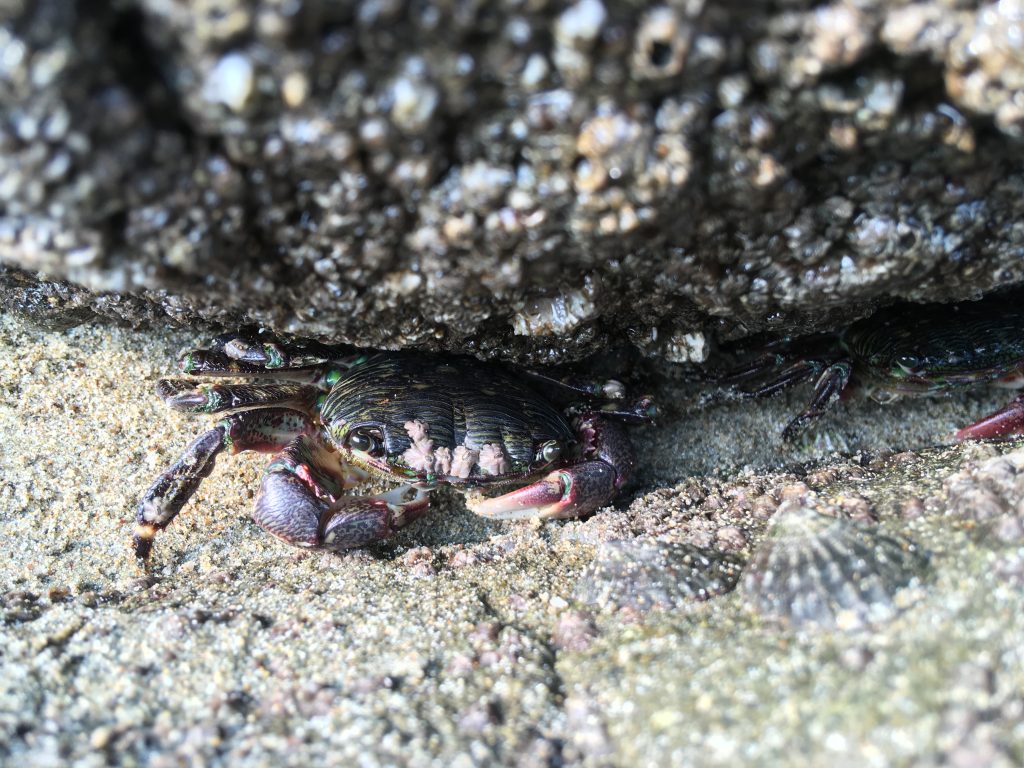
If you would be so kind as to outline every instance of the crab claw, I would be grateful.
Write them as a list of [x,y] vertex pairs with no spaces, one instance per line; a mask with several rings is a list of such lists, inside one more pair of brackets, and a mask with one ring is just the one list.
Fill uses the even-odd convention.
[[341,550],[362,547],[392,535],[400,528],[422,515],[428,507],[427,492],[410,488],[400,488],[391,492],[371,497],[350,496],[339,499],[320,517],[320,546],[330,549]]
[[614,496],[616,489],[616,471],[609,463],[598,460],[589,461],[552,472],[537,482],[506,494],[490,498],[478,497],[469,499],[468,504],[471,511],[482,516],[496,519],[515,520],[534,517],[549,518],[562,518],[583,516],[605,505]]
[[338,496],[340,489],[366,478],[360,471],[350,475],[351,470],[319,442],[306,436],[300,436],[275,458],[265,472],[255,506],[254,521],[267,531],[294,546],[339,550],[361,547],[386,537],[426,512],[429,492],[410,487],[404,487],[374,496]]
[[994,438],[1014,434],[1024,433],[1024,395],[1020,395],[1003,408],[992,413],[978,421],[959,430],[956,434],[957,440]]

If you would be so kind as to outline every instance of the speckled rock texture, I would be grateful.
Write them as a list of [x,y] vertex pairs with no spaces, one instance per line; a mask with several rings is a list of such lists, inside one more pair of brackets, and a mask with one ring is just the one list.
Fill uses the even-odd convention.
[[440,491],[430,514],[373,547],[340,555],[296,550],[264,533],[249,519],[265,456],[224,456],[178,519],[158,537],[148,573],[136,565],[130,547],[135,499],[208,421],[163,408],[151,388],[191,332],[131,330],[105,322],[43,332],[19,315],[0,314],[0,764],[15,766],[358,766],[577,768],[660,765],[1014,766],[1024,752],[1024,552],[1020,547],[1024,442],[948,445],[954,428],[1006,398],[1004,391],[882,405],[861,397],[844,403],[818,423],[815,437],[788,446],[778,432],[807,394],[705,405],[690,385],[663,377],[653,394],[669,407],[659,423],[630,430],[639,456],[636,484],[587,520],[508,523],[474,517],[456,495]]
[[1024,279],[1024,50],[1024,2],[836,2],[635,4],[609,0],[552,3],[242,2],[15,0],[0,6],[0,262],[85,285],[93,294],[58,285],[26,289],[23,275],[0,275],[0,292],[7,307],[45,296],[52,314],[67,301],[73,314],[94,311],[135,321],[233,326],[252,321],[284,332],[369,346],[441,348],[522,361],[553,362],[582,356],[612,342],[627,342],[668,361],[702,360],[712,342],[767,329],[817,328],[844,323],[887,301],[957,300]]

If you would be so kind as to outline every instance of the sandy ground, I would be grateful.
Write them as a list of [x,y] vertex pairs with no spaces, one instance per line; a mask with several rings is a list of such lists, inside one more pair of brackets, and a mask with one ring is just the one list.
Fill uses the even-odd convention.
[[[976,535],[973,525],[945,513],[943,481],[966,460],[990,457],[996,448],[970,446],[921,452],[1006,398],[1000,392],[882,405],[859,401],[844,404],[797,447],[782,447],[777,434],[808,393],[701,408],[693,388],[666,375],[656,392],[665,413],[656,425],[634,430],[642,467],[635,488],[585,522],[505,524],[477,519],[451,494],[441,494],[432,515],[378,546],[344,555],[298,552],[262,533],[248,518],[264,458],[225,457],[177,522],[157,539],[152,570],[142,573],[128,549],[136,497],[204,423],[164,409],[151,390],[179,350],[200,340],[176,333],[141,333],[100,324],[48,333],[0,316],[0,688],[0,761],[12,765],[629,765],[770,763],[783,765],[1014,764],[1024,755],[1022,551],[1018,542]],[[930,554],[929,573],[892,619],[857,629],[791,627],[758,613],[742,590],[702,603],[676,596],[669,583],[650,607],[629,582],[601,604],[585,602],[601,572],[587,568],[620,538],[719,546],[745,561],[769,528],[756,499],[777,501],[794,488],[820,502],[869,509],[887,530],[910,537]]]

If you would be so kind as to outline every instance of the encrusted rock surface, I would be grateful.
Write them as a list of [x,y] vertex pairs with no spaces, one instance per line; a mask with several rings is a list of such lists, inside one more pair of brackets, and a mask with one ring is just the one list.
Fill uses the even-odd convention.
[[[850,455],[832,455],[813,440],[786,446],[778,431],[807,392],[759,402],[732,402],[691,410],[687,387],[663,379],[653,394],[672,405],[659,424],[631,430],[638,453],[637,485],[585,521],[501,523],[473,516],[456,496],[441,491],[431,512],[389,541],[344,555],[298,551],[268,536],[248,519],[266,456],[225,456],[178,519],[158,539],[149,574],[136,567],[130,548],[134,499],[208,421],[162,407],[151,386],[191,333],[126,330],[104,322],[47,332],[0,313],[0,762],[13,765],[480,765],[539,766],[897,764],[1013,765],[1024,748],[1023,566],[1019,538],[978,534],[987,522],[1019,517],[1022,442],[925,448],[948,441],[955,426],[1003,398],[971,395],[886,405],[855,398],[820,423]],[[795,503],[855,524],[857,549],[869,559],[891,552],[893,539],[912,541],[930,555],[929,579],[892,593],[892,610],[857,623],[826,610],[811,623],[782,620],[734,583],[779,545],[776,519]],[[813,585],[799,579],[770,605],[783,607]],[[991,501],[976,514],[969,500],[976,490]]]
[[[711,402],[681,362],[701,362],[717,343],[765,330],[779,335],[841,325],[893,300],[953,301],[1024,281],[1024,2],[876,1],[633,4],[595,0],[551,4],[121,0],[116,3],[11,0],[0,5],[0,761],[14,764],[600,766],[660,764],[1015,765],[1024,751],[1022,443],[949,445],[956,429],[1003,403],[1006,393],[977,391],[883,405],[855,397],[840,404],[791,445],[779,441],[780,429],[807,403],[807,387],[768,400]],[[564,362],[633,344],[661,411],[657,424],[631,429],[639,458],[634,485],[585,521],[501,523],[472,516],[456,496],[439,491],[431,513],[384,543],[342,556],[291,550],[248,521],[265,457],[226,457],[158,543],[149,573],[141,572],[129,552],[134,500],[205,424],[161,407],[151,389],[179,351],[213,330],[246,324],[360,346],[436,348],[533,363]]]
[[[545,363],[579,357],[610,342],[628,341],[667,361],[701,360],[712,341],[769,329],[833,326],[895,299],[951,301],[1024,279],[1024,165],[1021,161],[1024,3],[861,2],[726,4],[692,0],[642,7],[613,0],[533,5],[366,2],[353,4],[136,0],[85,7],[71,0],[5,3],[0,13],[0,261],[120,295],[79,298],[81,306],[141,323],[165,316],[178,323],[232,326],[251,321],[300,335],[380,347],[419,346]],[[0,284],[7,306],[20,302],[10,274]]]

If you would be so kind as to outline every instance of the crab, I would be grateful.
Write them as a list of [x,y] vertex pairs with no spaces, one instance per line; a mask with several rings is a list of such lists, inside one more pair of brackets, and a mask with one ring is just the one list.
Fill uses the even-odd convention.
[[[191,413],[227,413],[216,425],[193,440],[176,462],[159,475],[138,501],[134,544],[137,557],[147,560],[155,534],[168,525],[211,472],[218,454],[256,451],[274,454],[264,472],[253,512],[255,522],[274,536],[299,548],[335,550],[358,548],[386,538],[427,511],[430,492],[444,485],[466,493],[470,510],[485,517],[501,519],[580,517],[607,505],[629,478],[636,462],[624,424],[651,421],[655,409],[649,396],[626,402],[624,385],[616,381],[596,383],[522,372],[464,357],[405,352],[365,352],[313,343],[286,343],[266,333],[237,333],[218,337],[209,348],[191,350],[179,358],[179,367],[188,376],[237,377],[271,380],[264,383],[203,383],[194,378],[161,378],[156,390],[170,408]],[[374,495],[350,495],[343,492],[373,478],[401,483],[400,487]],[[575,402],[560,409],[542,390]]]
[[[736,388],[742,397],[766,396],[814,378],[814,390],[810,405],[784,428],[783,439],[790,440],[829,409],[845,392],[852,382],[862,386],[873,399],[884,403],[903,396],[947,393],[955,389],[985,384],[1011,388],[1024,387],[1024,305],[1017,294],[1002,294],[982,300],[951,304],[895,305],[855,323],[836,334],[822,334],[802,340],[780,342],[747,365],[726,374],[722,381]],[[957,440],[990,438],[1024,433],[1024,394],[1006,406],[957,431]]]

